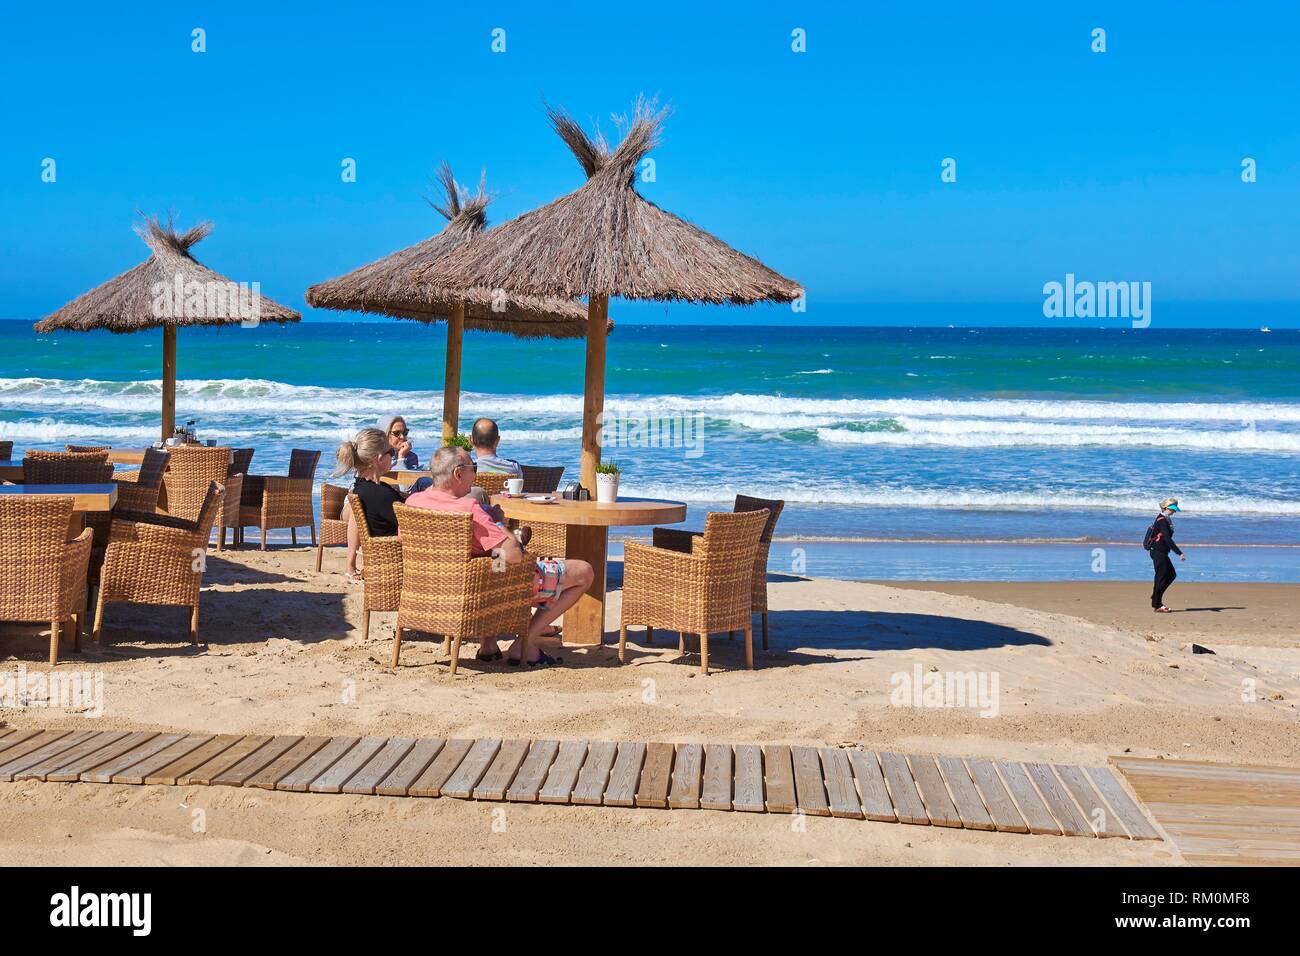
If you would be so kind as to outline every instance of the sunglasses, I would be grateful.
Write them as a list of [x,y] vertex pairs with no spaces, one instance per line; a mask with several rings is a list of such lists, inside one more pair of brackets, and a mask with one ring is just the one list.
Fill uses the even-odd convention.
[[395,429],[389,433],[394,437],[405,438],[409,434],[408,430],[404,429]]

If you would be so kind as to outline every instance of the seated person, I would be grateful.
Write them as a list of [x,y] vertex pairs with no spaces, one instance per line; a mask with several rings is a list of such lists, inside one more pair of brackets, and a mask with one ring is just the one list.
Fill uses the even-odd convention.
[[[404,499],[404,495],[396,488],[380,480],[392,467],[393,451],[387,435],[379,428],[364,428],[352,440],[343,442],[339,447],[336,458],[338,465],[334,477],[352,472],[356,476],[352,491],[360,500],[370,535],[376,537],[395,536],[398,530],[393,504]],[[351,581],[359,580],[361,576],[355,565],[361,536],[355,524],[351,507],[344,507],[343,518],[347,524],[347,578]]]
[[497,457],[497,450],[500,443],[500,434],[496,422],[487,418],[481,418],[476,420],[472,428],[471,439],[474,451],[474,460],[479,471],[484,473],[505,474],[514,477],[522,477],[522,469],[518,461]]
[[[511,565],[526,560],[536,560],[532,603],[537,609],[532,618],[528,634],[529,665],[553,665],[561,662],[540,649],[537,638],[559,634],[549,626],[586,591],[595,577],[590,563],[576,559],[534,559],[526,555],[514,536],[497,524],[468,493],[473,484],[475,468],[467,453],[462,448],[446,447],[436,451],[430,464],[433,487],[410,496],[405,503],[412,507],[441,511],[467,513],[472,516],[472,552],[473,556],[498,555]],[[484,639],[477,657],[481,660],[498,660],[502,656],[494,637]],[[518,642],[513,642],[509,660],[510,664],[519,664]]]
[[413,451],[409,436],[409,430],[404,418],[400,415],[381,417],[375,426],[385,434],[393,453],[394,467],[407,470],[419,470],[419,456]]

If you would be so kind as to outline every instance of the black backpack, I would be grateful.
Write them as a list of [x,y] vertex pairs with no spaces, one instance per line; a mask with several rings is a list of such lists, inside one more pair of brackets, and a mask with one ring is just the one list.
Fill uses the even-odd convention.
[[1145,533],[1142,544],[1144,550],[1149,552],[1153,550],[1155,543],[1160,539],[1160,533],[1157,528],[1156,523],[1153,522],[1148,528]]

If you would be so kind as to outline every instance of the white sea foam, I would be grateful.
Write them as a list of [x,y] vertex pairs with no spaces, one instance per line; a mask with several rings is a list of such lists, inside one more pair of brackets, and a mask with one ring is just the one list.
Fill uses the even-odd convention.
[[1225,451],[1263,451],[1286,452],[1300,451],[1300,433],[1264,430],[1251,427],[1232,429],[1136,428],[1124,426],[1032,423],[1022,422],[921,420],[904,417],[897,420],[904,430],[853,431],[833,428],[817,428],[818,441],[836,444],[903,446],[933,446],[967,448],[1050,447],[1154,447]]

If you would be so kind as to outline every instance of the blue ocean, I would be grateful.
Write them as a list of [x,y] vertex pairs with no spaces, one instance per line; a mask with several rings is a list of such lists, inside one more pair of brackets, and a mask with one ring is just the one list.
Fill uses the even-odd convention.
[[[1075,579],[1148,577],[1151,565],[1137,544],[1161,497],[1177,496],[1184,505],[1177,536],[1192,556],[1179,574],[1206,580],[1300,581],[1300,331],[1278,330],[721,327],[620,324],[608,341],[605,456],[623,466],[622,494],[687,500],[692,527],[739,492],[787,501],[773,552],[773,570],[858,579]],[[403,414],[422,457],[436,448],[440,430],[444,327],[386,321],[182,330],[179,334],[177,420],[193,420],[199,438],[257,448],[253,471],[281,472],[293,447],[321,448],[323,482],[338,441],[384,414]],[[140,446],[156,440],[160,400],[161,334],[34,334],[30,322],[0,322],[0,436],[21,448],[58,448],[68,441]],[[577,477],[584,344],[468,333],[464,345],[462,430],[481,414],[500,421],[503,453],[527,463],[564,465]]]

